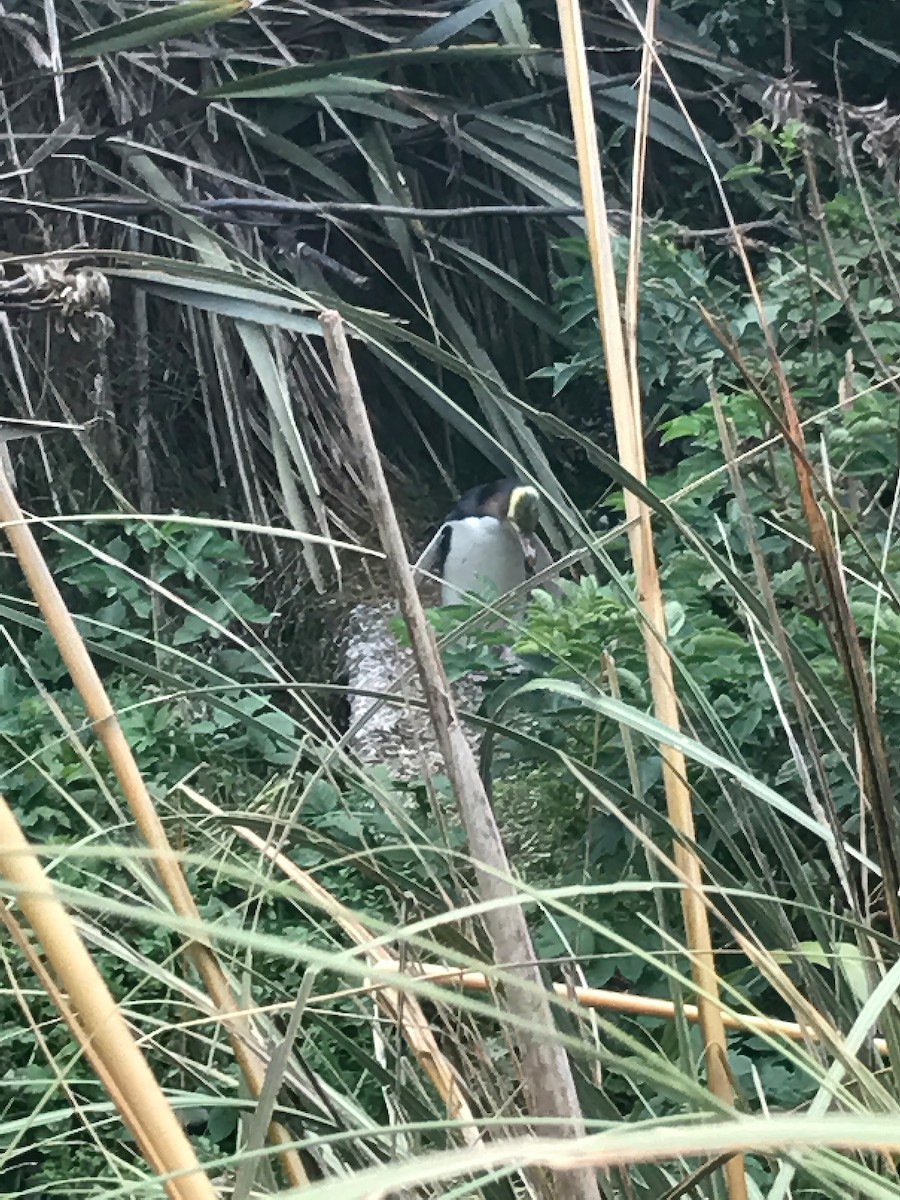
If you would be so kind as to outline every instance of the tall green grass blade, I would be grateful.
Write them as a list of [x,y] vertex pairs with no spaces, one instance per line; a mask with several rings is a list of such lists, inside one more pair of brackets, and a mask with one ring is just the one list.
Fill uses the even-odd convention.
[[251,0],[181,0],[181,2],[155,8],[72,39],[64,49],[65,56],[77,59],[144,47],[191,33],[196,33],[246,12],[251,6]]
[[285,97],[292,94],[290,89],[298,87],[306,91],[307,83],[325,80],[335,75],[374,76],[398,66],[486,62],[499,59],[516,58],[536,53],[538,46],[469,45],[450,47],[430,47],[388,50],[317,63],[280,68],[210,89],[203,94],[207,99],[257,97],[269,94]]

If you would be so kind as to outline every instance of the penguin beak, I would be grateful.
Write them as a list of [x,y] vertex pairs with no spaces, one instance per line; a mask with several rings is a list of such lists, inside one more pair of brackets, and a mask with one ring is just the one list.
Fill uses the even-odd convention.
[[539,519],[539,506],[538,495],[534,488],[521,487],[513,490],[510,497],[508,519],[520,542],[528,574],[533,574],[537,555],[537,547],[534,539]]
[[523,532],[517,529],[516,531],[521,545],[528,575],[532,575],[534,572],[537,554],[537,549],[532,535]]

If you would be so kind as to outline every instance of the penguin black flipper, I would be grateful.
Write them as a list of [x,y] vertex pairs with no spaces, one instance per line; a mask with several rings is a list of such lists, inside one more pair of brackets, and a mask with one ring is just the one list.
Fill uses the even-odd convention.
[[452,526],[449,519],[439,530],[438,537],[438,544],[436,556],[436,568],[435,573],[443,577],[444,569],[450,550],[453,533]]

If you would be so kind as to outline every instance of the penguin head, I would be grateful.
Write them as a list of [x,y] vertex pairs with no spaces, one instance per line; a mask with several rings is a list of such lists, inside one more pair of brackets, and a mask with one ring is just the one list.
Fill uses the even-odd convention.
[[452,521],[469,517],[492,517],[501,521],[507,521],[521,534],[530,536],[536,533],[540,515],[539,494],[535,488],[522,484],[516,478],[506,478],[477,486],[462,495],[447,519]]
[[516,588],[553,561],[537,534],[540,517],[540,497],[537,489],[514,478],[505,478],[474,487],[460,496],[416,564],[417,570],[435,573],[442,581],[442,604],[456,604],[460,595],[479,591],[479,582],[490,581],[502,595]]
[[506,518],[523,537],[531,537],[536,534],[540,518],[539,495],[536,489],[530,486],[517,485],[509,492]]
[[534,487],[523,484],[516,478],[504,478],[472,489],[462,496],[448,519],[452,521],[472,517],[493,518],[508,525],[519,539],[529,574],[533,569],[537,552],[535,539],[540,519],[540,499],[538,491]]

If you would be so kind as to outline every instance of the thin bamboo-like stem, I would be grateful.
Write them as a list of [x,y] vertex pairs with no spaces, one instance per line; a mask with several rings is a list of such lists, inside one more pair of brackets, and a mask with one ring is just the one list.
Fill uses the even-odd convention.
[[[552,987],[558,996],[588,1008],[671,1020],[682,1014],[692,1024],[700,1021],[699,1007],[691,1004],[677,1005],[662,998],[555,982]],[[820,1041],[824,1033],[838,1045],[842,1037],[823,1016],[816,1014],[816,1022],[807,1025],[762,1015],[723,1012],[723,1023],[730,1029],[750,1033],[770,1034],[796,1041]],[[387,959],[378,963],[380,969],[395,970],[413,978],[421,975],[430,981],[479,991],[490,990],[493,982],[482,972],[417,962],[404,964],[395,959]],[[887,1055],[889,1049],[885,1039],[875,1038],[873,1044],[880,1054]]]
[[[418,1061],[444,1102],[450,1118],[466,1123],[462,1131],[463,1139],[473,1144],[481,1140],[482,1135],[464,1095],[464,1086],[458,1073],[440,1050],[417,998],[387,988],[379,994],[378,1001],[389,1020],[397,1024]],[[243,825],[229,825],[230,831],[255,848],[318,905],[377,966],[391,969],[395,961],[383,946],[373,945],[371,932],[338,900],[307,872],[300,868],[264,838]],[[223,811],[189,785],[182,782],[179,789],[199,808],[215,816],[224,817]]]
[[625,295],[624,326],[632,404],[638,439],[642,441],[640,418],[640,385],[638,365],[638,338],[639,284],[642,242],[643,198],[649,125],[650,98],[653,67],[652,41],[655,29],[657,0],[648,0],[645,18],[645,34],[637,98],[630,221],[629,256]]
[[[412,647],[435,734],[456,798],[476,872],[480,898],[492,905],[483,918],[498,962],[513,964],[504,976],[504,994],[508,1010],[523,1023],[517,1032],[521,1078],[532,1115],[559,1119],[561,1136],[579,1136],[584,1126],[571,1066],[557,1035],[550,1004],[536,964],[529,931],[511,876],[504,846],[470,746],[461,727],[437,647],[418,594],[339,314],[332,311],[319,315],[338,392],[363,473],[366,496],[377,526]],[[566,1200],[599,1200],[598,1182],[591,1169],[556,1174],[552,1194]]]
[[[580,10],[578,0],[557,0],[564,58],[601,333],[620,462],[642,483],[646,477],[639,394],[631,377],[620,312]],[[734,1095],[727,1064],[727,1048],[708,915],[701,892],[702,876],[699,858],[681,842],[676,842],[674,857],[688,884],[682,892],[686,942],[690,952],[692,975],[697,988],[709,1090],[726,1105],[733,1105]],[[631,493],[625,492],[626,518],[632,523],[629,535],[655,714],[665,724],[676,730],[680,723],[671,661],[665,647],[666,634],[664,604],[655,553],[650,510]],[[695,841],[694,821],[684,755],[670,746],[660,746],[669,820],[689,843]],[[725,1167],[731,1200],[745,1200],[747,1193],[743,1161],[734,1158]]]
[[15,887],[17,902],[68,997],[69,1003],[104,1072],[100,1077],[112,1080],[111,1096],[151,1168],[157,1173],[186,1172],[164,1184],[171,1200],[215,1200],[215,1192],[156,1079],[131,1034],[121,1012],[80,937],[69,913],[57,898],[50,881],[4,797],[0,796],[0,874]]
[[[153,864],[173,907],[179,915],[201,924],[200,915],[142,776],[97,671],[45,561],[29,524],[25,520],[6,473],[0,470],[0,523],[88,714],[98,738],[104,748],[141,835],[154,854]],[[248,1021],[235,1015],[239,1009],[228,981],[211,947],[196,939],[188,943],[189,954],[217,1011],[224,1017],[233,1052],[250,1091],[258,1098],[265,1078],[265,1061],[253,1045],[253,1033]],[[273,1124],[269,1132],[272,1143],[284,1147],[278,1155],[287,1179],[294,1188],[304,1186],[309,1182],[297,1151],[288,1145],[292,1139],[284,1128]]]
[[[98,1079],[119,1112],[125,1124],[140,1145],[137,1122],[125,1097],[120,1091],[78,1019],[77,1015],[63,994],[8,905],[0,901],[0,921],[5,925],[11,937],[87,1059]],[[153,1147],[142,1147],[142,1152],[149,1165],[159,1174],[164,1173],[164,1165],[155,1158]]]

